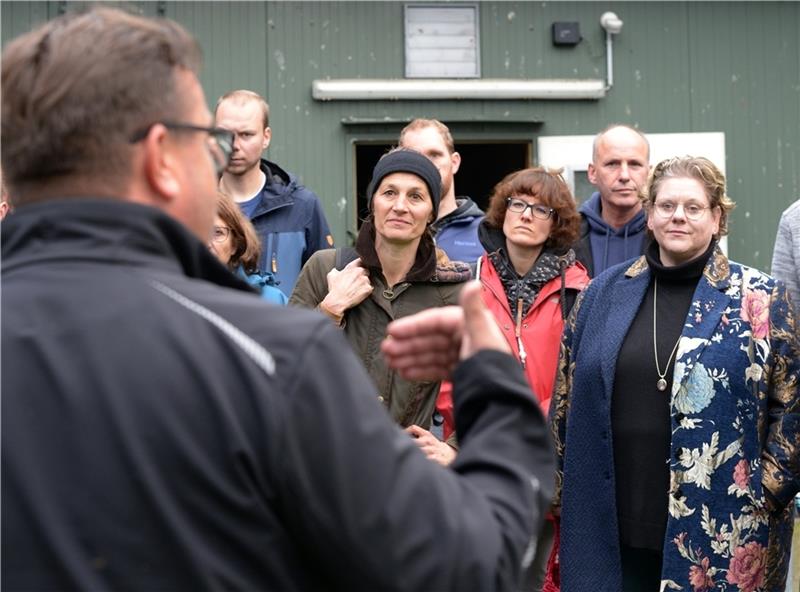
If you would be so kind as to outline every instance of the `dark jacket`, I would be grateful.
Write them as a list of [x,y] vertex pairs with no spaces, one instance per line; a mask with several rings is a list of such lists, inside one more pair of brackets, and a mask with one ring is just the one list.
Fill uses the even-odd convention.
[[458,430],[464,434],[461,455],[447,472],[425,459],[408,436],[395,428],[375,400],[369,379],[339,331],[318,314],[267,305],[177,222],[150,207],[102,200],[67,200],[20,207],[2,226],[2,583],[7,590],[420,590],[513,589],[526,544],[541,522],[539,512],[551,492],[537,485],[550,479],[553,463],[543,420],[512,357],[495,352],[481,352],[456,369]]
[[[792,529],[791,501],[799,487],[796,470],[800,456],[797,436],[800,417],[798,322],[783,285],[766,274],[727,259],[716,246],[695,289],[677,349],[671,396],[662,398],[670,413],[669,491],[654,490],[669,515],[663,551],[662,580],[674,582],[668,589],[700,589],[705,576],[750,590],[777,592],[784,591]],[[612,394],[619,351],[647,292],[652,274],[644,256],[632,263],[618,265],[596,279],[580,294],[565,328],[551,412],[560,467],[561,545],[561,584],[562,592],[617,592],[622,588],[615,487],[615,467],[611,427]]]
[[643,210],[621,228],[615,230],[602,218],[600,192],[594,192],[590,198],[578,208],[581,219],[579,240],[573,247],[577,260],[583,264],[592,279],[607,269],[617,264],[642,255],[648,242],[646,231],[646,218]]
[[434,234],[437,246],[446,252],[451,261],[460,261],[468,263],[474,263],[483,254],[484,250],[479,240],[478,231],[480,223],[484,216],[484,212],[468,197],[457,197],[457,208],[452,212],[442,218],[437,220],[431,225],[431,229]]
[[[457,304],[459,292],[464,282],[471,278],[470,268],[465,264],[451,262],[441,250],[435,248],[429,237],[421,242],[417,252],[417,259],[405,280],[394,286],[387,286],[374,247],[374,237],[371,222],[365,222],[360,230],[356,247],[363,266],[368,269],[373,291],[365,300],[345,312],[343,330],[350,344],[363,363],[376,386],[374,396],[385,405],[392,418],[403,427],[414,424],[429,430],[439,387],[439,382],[405,380],[388,366],[380,350],[381,342],[389,323],[396,319],[414,314],[428,308]],[[336,267],[336,249],[317,252],[304,268],[289,302],[290,304],[307,308],[316,308],[328,294],[327,274]]]
[[310,190],[299,183],[294,175],[285,171],[273,162],[262,159],[261,168],[267,179],[261,193],[261,201],[250,218],[262,243],[262,253],[259,263],[260,270],[273,274],[278,288],[289,298],[302,267],[314,252],[320,249],[333,247],[333,239],[319,198]]

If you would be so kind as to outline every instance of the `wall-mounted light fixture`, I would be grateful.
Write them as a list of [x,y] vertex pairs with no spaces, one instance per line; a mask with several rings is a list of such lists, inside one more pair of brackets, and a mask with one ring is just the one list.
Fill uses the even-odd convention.
[[607,69],[607,81],[606,88],[609,89],[613,86],[613,55],[612,36],[621,32],[623,26],[623,22],[614,12],[604,12],[600,18],[600,25],[606,32],[606,47]]

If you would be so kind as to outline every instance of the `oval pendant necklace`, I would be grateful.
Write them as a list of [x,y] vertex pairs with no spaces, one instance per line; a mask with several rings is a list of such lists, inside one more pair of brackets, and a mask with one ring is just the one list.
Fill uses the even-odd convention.
[[653,342],[655,363],[657,372],[659,379],[656,385],[658,390],[663,392],[667,389],[668,383],[667,385],[666,375],[673,357],[675,355],[680,339],[680,334],[667,361],[665,369],[663,373],[661,372],[658,361],[657,338],[656,320],[657,312],[657,278],[655,278],[654,283],[653,325]]

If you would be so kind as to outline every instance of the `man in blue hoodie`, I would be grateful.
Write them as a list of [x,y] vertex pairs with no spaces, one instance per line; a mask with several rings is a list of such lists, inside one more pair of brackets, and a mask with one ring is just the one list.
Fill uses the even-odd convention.
[[333,246],[333,239],[319,198],[297,181],[296,177],[260,156],[270,146],[269,106],[262,96],[248,90],[235,90],[224,95],[217,102],[215,113],[216,125],[233,132],[235,136],[232,158],[220,181],[220,190],[234,199],[254,225],[262,244],[262,254],[258,265],[262,273],[273,276],[276,286],[289,297],[302,267],[315,251]]
[[627,125],[615,124],[600,132],[594,140],[592,161],[588,168],[588,179],[598,189],[580,206],[581,224],[580,238],[573,247],[577,258],[587,269],[591,277],[595,277],[610,267],[643,254],[646,243],[646,226],[645,215],[639,197],[641,188],[646,184],[649,172],[649,144],[643,133]]

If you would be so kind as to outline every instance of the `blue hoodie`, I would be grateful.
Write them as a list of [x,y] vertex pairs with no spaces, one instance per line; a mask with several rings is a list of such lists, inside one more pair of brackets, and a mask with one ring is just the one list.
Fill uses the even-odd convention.
[[[588,200],[581,205],[579,211],[586,223],[584,227],[580,241],[583,247],[587,247],[591,255],[591,262],[583,260],[585,264],[590,263],[589,267],[592,277],[596,277],[605,270],[617,264],[639,256],[643,253],[646,243],[646,220],[644,210],[640,210],[628,223],[618,229],[612,228],[601,216],[601,201],[599,192],[594,192]],[[587,249],[581,248],[584,253]],[[576,254],[580,249],[576,248]],[[579,259],[583,259],[579,254]]]

